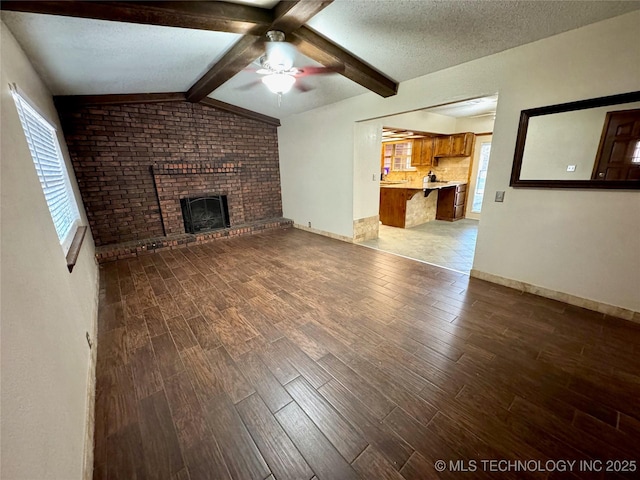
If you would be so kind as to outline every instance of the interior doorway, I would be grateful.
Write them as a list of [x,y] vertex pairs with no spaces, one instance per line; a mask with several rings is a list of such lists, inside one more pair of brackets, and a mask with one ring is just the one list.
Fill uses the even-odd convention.
[[[469,274],[472,267],[487,172],[498,97],[493,95],[375,119],[381,131],[379,212],[392,212],[394,216],[405,216],[402,222],[385,223],[382,217],[377,238],[364,241],[363,245]],[[453,203],[448,210],[456,213],[449,216],[443,215],[442,203],[450,199]],[[400,205],[381,205],[390,198],[402,200]],[[388,190],[397,195],[381,195]],[[429,177],[428,189],[423,188]]]

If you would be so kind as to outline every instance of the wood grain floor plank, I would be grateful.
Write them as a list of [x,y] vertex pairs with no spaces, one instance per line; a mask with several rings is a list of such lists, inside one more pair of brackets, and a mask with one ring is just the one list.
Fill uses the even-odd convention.
[[185,466],[181,453],[175,428],[164,392],[158,392],[139,401],[140,430],[143,438],[148,439],[142,445],[144,453],[146,470],[151,478],[168,478],[180,471]]
[[357,480],[359,476],[321,432],[318,428],[296,403],[292,402],[278,412],[275,416],[293,442],[316,474],[319,480],[339,479],[344,480]]
[[154,306],[144,309],[144,316],[150,336],[152,337],[160,335],[168,332],[168,329],[161,311],[159,307],[154,305]]
[[179,315],[168,319],[166,321],[170,334],[178,351],[181,351],[196,346],[198,343],[189,326],[182,315]]
[[362,436],[367,442],[376,447],[395,469],[400,469],[406,462],[414,450],[382,422],[371,415],[366,407],[343,386],[334,379],[321,387],[319,391],[331,404],[334,408],[359,430]]
[[222,386],[234,403],[236,403],[252,394],[256,391],[245,378],[239,370],[229,355],[223,347],[218,347],[217,349],[209,350],[204,352],[213,373],[222,384]]
[[244,375],[259,394],[272,412],[276,412],[281,408],[292,401],[291,397],[266,366],[255,352],[250,352],[243,355],[236,363]]
[[365,406],[372,412],[374,417],[381,420],[397,406],[388,399],[378,390],[363,378],[334,356],[330,354],[322,358],[319,363],[336,379],[345,387]]
[[130,362],[136,394],[138,400],[149,396],[163,389],[162,377],[159,370],[150,341],[147,344],[136,350],[130,356],[131,360]]
[[422,429],[417,421],[400,408],[397,408],[387,416],[384,421],[394,432],[415,450],[417,451],[432,465],[438,460],[458,459],[459,454],[439,438],[434,435],[427,435],[420,433]]
[[200,347],[195,347],[182,351],[181,355],[185,369],[193,385],[195,392],[203,405],[207,405],[210,398],[218,398],[224,391],[221,381],[214,375],[204,353]]
[[154,337],[151,340],[158,365],[158,367],[163,379],[167,379],[184,369],[179,353],[169,333],[165,333]]
[[131,372],[128,366],[122,365],[120,366],[111,368],[106,374],[109,379],[103,383],[105,389],[106,401],[105,409],[106,435],[110,435],[131,424],[137,422],[136,395]]
[[270,344],[266,344],[263,348],[259,349],[258,353],[265,364],[282,385],[284,385],[300,375],[300,374],[292,364],[282,353],[279,349]]
[[238,404],[237,408],[245,424],[276,478],[280,480],[291,479],[307,480],[313,476],[313,472],[263,401],[258,395],[251,395]]
[[294,344],[286,338],[282,338],[272,343],[273,347],[278,350],[282,357],[287,359],[314,388],[318,388],[331,379],[331,377],[325,370],[312,360]]
[[114,479],[123,478],[135,480],[141,480],[149,477],[145,465],[142,438],[139,427],[137,423],[133,423],[115,433],[107,438],[107,446],[109,463],[105,465],[107,471],[105,478],[109,478]]
[[249,347],[247,345],[247,341],[259,335],[258,331],[241,317],[237,309],[233,307],[225,309],[215,320],[210,318],[212,327],[215,333],[220,340],[222,344],[232,357],[236,359],[240,356],[249,351]]
[[177,435],[182,448],[185,452],[202,443],[208,438],[208,430],[205,421],[206,417],[187,372],[183,371],[168,379],[165,383],[165,390],[172,414],[173,421],[176,426]]
[[201,316],[197,316],[186,319],[186,321],[201,348],[205,350],[214,349],[222,345],[221,344],[220,340],[217,336],[212,326]]
[[299,377],[286,385],[286,389],[305,413],[318,427],[348,462],[352,462],[364,449],[367,443],[359,432],[321,395],[307,382],[303,378]]
[[353,468],[364,478],[373,478],[385,480],[403,480],[404,477],[386,460],[384,456],[377,451],[374,447],[368,446],[365,450],[352,464]]
[[210,398],[206,406],[207,421],[216,438],[221,452],[232,478],[237,479],[262,480],[271,473],[265,461],[229,398],[223,393],[215,397]]
[[393,402],[404,409],[425,425],[429,422],[437,410],[425,400],[398,385],[393,378],[382,371],[377,369],[375,365],[361,358],[357,358],[348,365],[358,374],[366,379],[377,389],[382,392]]

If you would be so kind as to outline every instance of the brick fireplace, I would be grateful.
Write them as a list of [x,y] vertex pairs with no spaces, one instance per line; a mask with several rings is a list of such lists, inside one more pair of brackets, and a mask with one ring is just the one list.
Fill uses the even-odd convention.
[[205,105],[185,102],[165,102],[93,107],[65,107],[59,111],[75,174],[90,225],[97,247],[111,247],[112,251],[119,245],[126,245],[129,251],[143,247],[180,244],[184,239],[185,231],[179,199],[206,194],[227,195],[231,233],[239,234],[283,223],[281,199],[276,126]]
[[229,218],[231,225],[245,224],[245,219],[242,178],[241,172],[242,168],[241,163],[237,164],[227,163],[217,166],[209,163],[164,163],[151,166],[157,191],[161,220],[166,235],[185,233],[184,221],[180,199],[214,193],[218,195],[226,195],[229,209]]

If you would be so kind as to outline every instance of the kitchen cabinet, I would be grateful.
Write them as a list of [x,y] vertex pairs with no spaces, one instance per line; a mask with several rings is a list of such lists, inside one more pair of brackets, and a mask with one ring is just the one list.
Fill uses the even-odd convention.
[[434,140],[431,136],[426,138],[416,139],[413,142],[411,162],[411,166],[415,167],[418,166],[431,166],[436,165],[434,157]]
[[467,189],[467,184],[462,184],[448,188],[443,188],[438,191],[438,199],[436,215],[436,220],[455,221],[464,218]]
[[451,136],[441,136],[435,137],[434,142],[434,157],[446,157],[450,156],[451,150]]
[[451,135],[446,135],[435,137],[434,157],[467,157],[472,155],[475,136],[473,133],[468,132]]
[[459,134],[451,135],[451,156],[459,156],[466,157],[472,155],[473,147],[475,136],[473,133],[461,133]]

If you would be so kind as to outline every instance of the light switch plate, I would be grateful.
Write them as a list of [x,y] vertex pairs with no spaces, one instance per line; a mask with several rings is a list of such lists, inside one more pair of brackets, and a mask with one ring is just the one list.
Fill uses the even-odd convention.
[[496,191],[495,198],[495,202],[503,202],[504,200],[505,191]]

